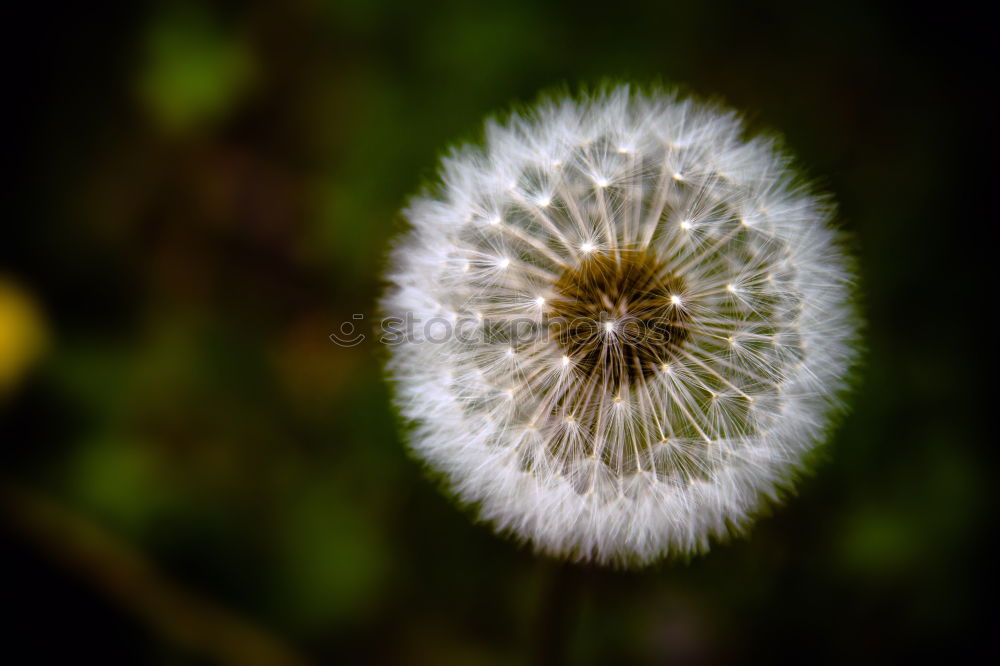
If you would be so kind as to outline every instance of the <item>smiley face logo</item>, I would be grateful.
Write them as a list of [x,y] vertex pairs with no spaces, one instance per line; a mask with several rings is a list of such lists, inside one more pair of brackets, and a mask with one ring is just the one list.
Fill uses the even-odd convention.
[[[339,331],[331,333],[329,336],[330,340],[339,346],[348,348],[356,346],[365,340],[365,335],[357,332],[354,323],[350,321],[345,321],[339,326]],[[351,319],[358,320],[364,320],[364,314],[354,314]]]

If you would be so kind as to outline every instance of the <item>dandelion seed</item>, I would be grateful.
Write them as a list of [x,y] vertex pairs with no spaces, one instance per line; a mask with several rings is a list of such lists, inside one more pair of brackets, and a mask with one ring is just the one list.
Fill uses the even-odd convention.
[[[456,493],[498,529],[530,542],[539,551],[576,560],[628,566],[706,550],[711,541],[745,529],[761,506],[791,485],[807,454],[823,436],[855,355],[856,324],[849,298],[852,274],[829,225],[833,211],[789,174],[786,157],[764,139],[744,139],[744,127],[733,113],[663,93],[643,94],[620,88],[592,97],[553,100],[491,128],[485,148],[465,148],[444,162],[440,198],[416,197],[405,212],[413,227],[394,253],[383,309],[390,315],[432,320],[441,307],[477,322],[484,336],[458,336],[438,344],[417,338],[393,347],[388,366],[401,412],[416,425],[410,443],[416,453],[447,475]],[[511,323],[511,313],[531,302],[562,325],[554,328],[543,318],[541,332],[527,343]],[[510,266],[516,256],[516,271],[482,271],[490,256],[501,270]],[[506,344],[508,359],[496,360]]]

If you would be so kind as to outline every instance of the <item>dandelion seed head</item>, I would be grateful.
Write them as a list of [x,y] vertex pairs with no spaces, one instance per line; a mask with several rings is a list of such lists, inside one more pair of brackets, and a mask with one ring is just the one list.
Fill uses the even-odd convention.
[[[704,551],[711,541],[745,529],[761,506],[789,488],[809,451],[823,438],[855,354],[856,325],[850,301],[851,272],[830,224],[831,207],[792,178],[786,157],[765,139],[747,139],[739,118],[730,112],[665,93],[637,93],[623,87],[592,96],[554,99],[488,127],[485,147],[465,147],[444,160],[439,190],[413,199],[404,213],[412,226],[393,254],[384,311],[425,321],[446,311],[473,323],[478,335],[454,336],[439,342],[416,336],[392,348],[388,368],[402,414],[416,425],[409,444],[429,465],[445,474],[459,497],[478,507],[482,518],[545,553],[577,560],[628,566]],[[532,313],[535,334],[524,340],[512,322],[518,314]]]

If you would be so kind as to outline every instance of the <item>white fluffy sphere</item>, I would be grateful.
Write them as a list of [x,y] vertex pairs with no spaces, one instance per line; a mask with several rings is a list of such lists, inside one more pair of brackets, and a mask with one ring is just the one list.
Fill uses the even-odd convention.
[[405,213],[412,226],[394,249],[384,307],[391,349],[388,367],[403,415],[412,422],[411,447],[431,468],[445,474],[456,494],[500,530],[530,541],[537,550],[571,559],[630,565],[706,549],[710,540],[744,528],[760,505],[788,487],[809,452],[823,436],[854,355],[855,324],[849,299],[851,274],[830,225],[831,206],[799,184],[771,140],[745,137],[740,119],[731,112],[665,93],[638,93],[622,87],[592,97],[555,99],[487,127],[485,148],[464,147],[443,160],[442,185],[411,201]]

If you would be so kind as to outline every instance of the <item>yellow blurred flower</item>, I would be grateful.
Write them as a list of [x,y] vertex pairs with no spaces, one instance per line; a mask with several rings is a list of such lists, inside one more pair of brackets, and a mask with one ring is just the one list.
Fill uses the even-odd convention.
[[23,376],[25,372],[44,350],[47,342],[46,328],[37,304],[31,296],[11,281],[0,276],[0,396],[11,390]]

